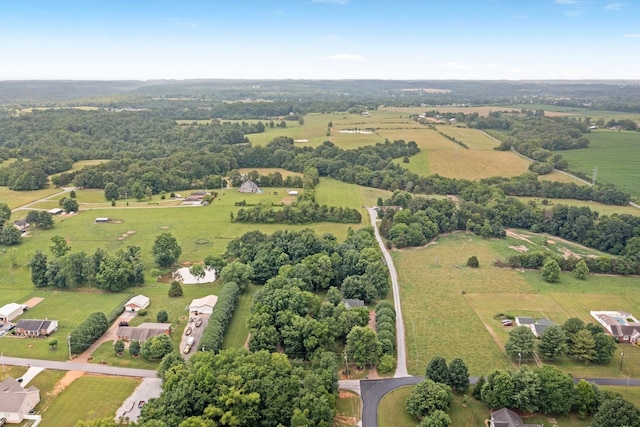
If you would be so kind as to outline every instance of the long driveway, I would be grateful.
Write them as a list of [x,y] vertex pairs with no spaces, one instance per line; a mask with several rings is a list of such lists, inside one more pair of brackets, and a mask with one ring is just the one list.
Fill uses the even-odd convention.
[[406,358],[405,335],[405,331],[400,300],[397,272],[394,265],[393,260],[382,239],[377,226],[377,211],[371,207],[367,208],[375,234],[377,240],[389,270],[392,286],[394,305],[396,313],[397,361],[397,366],[394,378],[400,378],[409,376],[407,369]]
[[154,370],[138,369],[132,368],[116,367],[99,364],[95,364],[74,362],[64,362],[45,360],[0,356],[0,364],[19,366],[41,367],[48,369],[68,371],[79,371],[106,375],[149,378],[156,378],[158,373]]

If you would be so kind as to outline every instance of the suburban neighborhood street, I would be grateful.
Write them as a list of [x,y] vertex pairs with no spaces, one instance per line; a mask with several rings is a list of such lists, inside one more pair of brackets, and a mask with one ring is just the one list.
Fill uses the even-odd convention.
[[148,378],[157,378],[156,370],[151,370],[131,368],[116,367],[99,364],[82,363],[69,361],[70,362],[64,362],[36,359],[20,358],[4,356],[0,356],[0,365],[7,365],[33,367],[40,367],[50,369],[66,371],[77,371],[107,375]]
[[383,241],[376,224],[377,218],[377,211],[371,207],[367,208],[371,219],[371,224],[374,229],[375,235],[389,271],[392,284],[392,288],[394,303],[396,314],[397,360],[397,366],[394,378],[406,377],[409,376],[407,369],[406,360],[405,331],[400,300],[398,280],[398,276],[392,258]]

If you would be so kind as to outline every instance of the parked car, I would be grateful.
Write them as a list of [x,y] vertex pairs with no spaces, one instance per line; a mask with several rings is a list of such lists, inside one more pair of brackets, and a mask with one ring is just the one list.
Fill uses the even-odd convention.
[[126,321],[121,321],[120,323],[119,321],[119,326],[123,327],[124,326],[129,326],[129,323]]
[[185,335],[187,335],[187,336],[191,334],[193,329],[190,327],[188,327],[185,331]]
[[184,354],[188,354],[189,353],[191,349],[191,345],[187,344],[184,348],[183,351]]
[[145,402],[146,401],[143,400],[139,401],[138,406],[138,408],[142,408],[145,404]]
[[196,327],[200,327],[202,323],[202,319],[200,318],[198,318],[195,324]]
[[513,324],[512,320],[508,319],[504,319],[506,320],[502,320],[503,327],[504,326],[512,326]]
[[5,425],[6,421],[6,417],[1,417],[0,420],[0,427]]

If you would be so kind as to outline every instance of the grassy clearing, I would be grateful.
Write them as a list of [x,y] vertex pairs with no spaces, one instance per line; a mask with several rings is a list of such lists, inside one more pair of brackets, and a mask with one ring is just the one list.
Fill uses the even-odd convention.
[[[415,375],[423,374],[427,363],[436,354],[448,358],[461,357],[468,363],[471,374],[483,374],[494,368],[509,368],[511,364],[502,351],[509,332],[493,317],[499,313],[547,317],[557,323],[562,323],[570,317],[578,317],[591,322],[589,311],[596,309],[627,310],[640,313],[640,289],[637,290],[637,277],[593,276],[585,281],[579,281],[569,273],[563,274],[560,284],[548,284],[542,281],[538,272],[524,272],[493,267],[494,261],[516,253],[510,246],[526,246],[531,249],[542,248],[555,253],[570,251],[583,256],[598,252],[559,240],[545,247],[541,245],[546,236],[518,231],[520,239],[486,240],[464,233],[457,233],[439,238],[437,244],[427,247],[393,252],[399,274],[406,333],[409,371]],[[612,365],[602,367],[593,365],[586,367],[567,361],[563,369],[581,376],[619,376]],[[481,262],[479,270],[466,268],[466,259],[475,254]],[[634,348],[630,357],[634,360],[640,349]]]
[[405,408],[407,399],[415,387],[413,386],[408,386],[406,387],[398,388],[385,395],[378,406],[378,427],[411,426],[418,426],[419,422],[413,417],[406,413]]
[[49,187],[41,190],[27,191],[14,191],[9,189],[8,187],[0,186],[0,200],[8,205],[12,209],[14,209],[45,197],[48,197],[61,191],[60,189],[49,186]]
[[58,381],[63,378],[67,371],[48,370],[44,370],[34,377],[34,378],[29,384],[30,386],[34,386],[40,390],[40,394],[41,400],[35,409],[39,413],[43,412],[49,406],[56,396],[54,389]]
[[[519,106],[502,106],[498,105],[486,106],[457,107],[445,106],[413,107],[385,107],[380,110],[384,111],[411,114],[419,114],[434,110],[444,113],[456,113],[460,112],[466,114],[477,113],[482,116],[488,116],[490,112],[503,111],[515,111],[519,112],[522,108],[531,109],[541,109],[545,110],[545,114],[549,116],[573,116],[577,113],[567,108],[557,107],[546,105],[527,105]],[[592,117],[591,112],[584,110],[579,110],[586,113]]]
[[[78,421],[85,419],[96,419],[113,416],[116,410],[131,393],[141,380],[121,377],[100,377],[86,375],[77,379],[58,395],[54,402],[49,406],[43,414],[42,426],[63,427],[74,427]],[[89,395],[91,405],[77,404],[81,402],[86,402]]]
[[304,175],[301,173],[289,171],[281,168],[241,168],[239,170],[241,174],[246,174],[254,170],[258,172],[262,175],[266,175],[278,172],[285,178],[289,176],[293,177],[298,176],[302,177]]
[[143,357],[133,358],[129,353],[127,348],[122,356],[116,356],[114,349],[114,343],[110,341],[104,343],[91,355],[94,359],[89,363],[99,363],[111,366],[142,369],[147,369],[154,370],[158,368],[159,361],[149,361]]
[[[602,215],[611,215],[615,213],[622,214],[627,214],[636,216],[640,215],[640,210],[632,206],[623,206],[607,205],[592,201],[584,201],[572,199],[547,199],[549,202],[549,207],[562,204],[563,205],[581,207],[585,206],[590,208],[592,211],[596,211]],[[542,199],[535,197],[518,197],[518,199],[526,203],[530,201],[534,202],[539,206],[541,205]]]
[[249,329],[248,331],[247,321],[250,314],[250,309],[253,303],[253,298],[259,287],[251,284],[239,297],[232,319],[226,332],[223,344],[223,348],[243,348],[248,338]]
[[597,181],[603,183],[610,183],[636,197],[640,196],[640,191],[637,185],[640,179],[640,170],[637,166],[640,161],[640,132],[617,132],[606,130],[600,130],[589,133],[587,137],[590,141],[590,146],[586,149],[562,151],[562,155],[569,163],[571,169],[581,171],[591,177],[595,167],[598,167]]

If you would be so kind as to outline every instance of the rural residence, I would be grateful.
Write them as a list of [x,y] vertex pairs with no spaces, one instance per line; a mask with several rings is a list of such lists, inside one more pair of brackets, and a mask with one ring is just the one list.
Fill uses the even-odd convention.
[[192,300],[192,301],[188,308],[189,312],[190,312],[196,315],[201,314],[211,314],[214,306],[217,302],[218,297],[214,295],[208,295],[208,296]]
[[603,311],[590,311],[591,316],[595,318],[599,324],[603,326],[607,333],[613,336],[619,343],[625,343],[640,344],[640,323],[631,313],[625,312]]
[[171,331],[171,323],[157,323],[145,322],[136,327],[125,326],[121,326],[118,328],[117,335],[118,339],[126,341],[130,341],[137,340],[142,342],[154,336],[165,335],[169,336]]
[[32,386],[25,390],[20,383],[14,378],[9,377],[0,383],[0,418],[5,417],[8,423],[21,423],[25,417],[40,401],[40,392],[36,387]]
[[14,226],[21,232],[25,232],[30,225],[26,220],[17,220],[13,222]]
[[491,412],[491,418],[489,421],[488,426],[493,427],[544,427],[539,424],[527,424],[523,423],[522,419],[514,412],[505,408],[495,411]]
[[360,307],[364,307],[364,302],[363,300],[355,299],[342,299],[342,303],[346,306],[347,309],[350,309]]
[[150,303],[150,299],[143,295],[138,295],[133,297],[126,303],[124,307],[126,311],[136,312],[142,309],[146,309]]
[[19,316],[23,314],[23,312],[28,308],[24,305],[15,303],[9,303],[0,308],[0,321],[5,322],[9,322]]
[[537,320],[530,317],[516,317],[515,320],[517,326],[525,326],[530,328],[535,336],[539,338],[549,326],[553,326],[556,324],[548,319],[544,318]]
[[252,180],[246,180],[240,187],[238,191],[242,193],[262,193],[262,190],[259,189],[258,185],[251,181]]
[[45,319],[46,320],[34,319],[26,319],[22,320],[19,320],[15,328],[16,335],[34,337],[47,337],[58,329],[58,321]]

